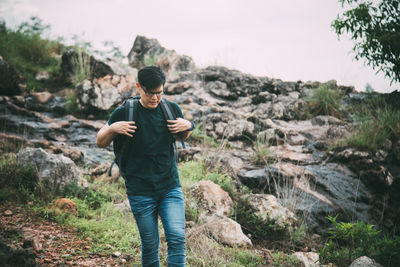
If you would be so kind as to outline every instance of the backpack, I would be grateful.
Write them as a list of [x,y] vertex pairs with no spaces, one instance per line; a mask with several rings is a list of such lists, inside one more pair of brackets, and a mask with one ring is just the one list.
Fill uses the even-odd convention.
[[[126,156],[126,152],[129,145],[128,145],[132,139],[127,136],[124,136],[124,140],[121,149],[118,150],[114,143],[113,147],[114,153],[115,158],[110,167],[108,171],[108,176],[111,176],[112,168],[115,163],[119,168],[121,176],[125,177],[124,176],[124,170],[123,172]],[[138,109],[140,97],[138,96],[136,97],[132,97],[124,101],[123,105],[125,108],[125,121],[137,121]],[[165,120],[176,120],[176,117],[170,102],[164,98],[162,98],[160,103],[161,107]],[[175,158],[178,163],[178,150],[176,144],[177,136],[180,140],[182,148],[185,148],[185,144],[183,138],[175,134],[173,137],[173,143]]]

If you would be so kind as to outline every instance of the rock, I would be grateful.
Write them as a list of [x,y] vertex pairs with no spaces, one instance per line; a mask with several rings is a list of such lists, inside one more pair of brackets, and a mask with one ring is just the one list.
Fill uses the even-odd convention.
[[114,73],[110,66],[88,54],[82,51],[77,52],[73,49],[69,49],[69,50],[65,52],[62,56],[61,69],[63,76],[70,79],[74,77],[78,73],[82,73],[91,76],[89,77],[85,77],[91,79],[96,78],[103,77],[107,75],[113,75]]
[[312,119],[311,120],[312,125],[317,125],[321,126],[326,125],[338,125],[342,124],[342,121],[333,116],[321,115],[319,116],[317,116]]
[[114,204],[114,207],[123,214],[127,214],[131,213],[131,209],[130,205],[129,200],[127,200],[123,201],[124,202]]
[[167,76],[174,76],[183,71],[187,71],[194,70],[195,65],[192,59],[188,56],[184,55],[180,56],[173,50],[168,50],[160,45],[156,39],[150,39],[143,36],[138,35],[135,40],[132,48],[128,55],[128,60],[130,65],[135,68],[140,69],[145,66],[156,65],[160,66],[165,72]]
[[50,101],[52,97],[52,94],[48,92],[36,92],[34,93],[33,94],[33,95],[36,100],[37,101],[42,104],[44,104]]
[[[194,156],[201,151],[201,149],[196,147],[188,147],[184,148],[178,147],[178,153],[179,161],[186,161],[193,160]],[[179,141],[178,143],[180,143]]]
[[238,173],[243,169],[244,164],[243,160],[239,157],[231,153],[219,150],[215,151],[210,150],[204,155],[204,159],[207,166],[210,170],[215,170],[222,173],[226,173],[232,177],[237,177]]
[[39,237],[35,236],[30,236],[25,239],[23,244],[23,248],[33,248],[34,251],[39,252],[42,250],[42,243],[41,245]]
[[114,252],[113,252],[112,256],[114,257],[118,257],[117,258],[121,256],[121,253],[118,251]]
[[204,126],[208,135],[217,138],[226,139],[230,141],[239,140],[249,140],[245,136],[252,138],[254,138],[255,126],[252,122],[243,119],[237,118],[232,112],[226,113],[212,113],[207,115],[204,119],[205,124]]
[[252,243],[250,239],[244,234],[239,224],[231,219],[223,216],[214,215],[208,219],[205,226],[208,231],[213,238],[220,243],[225,244],[232,247],[251,247]]
[[189,81],[185,81],[183,82],[173,83],[167,82],[164,87],[164,90],[166,94],[181,94],[186,91],[193,86],[192,83],[188,82]]
[[[360,220],[375,224],[374,217],[370,213],[372,206],[370,202],[371,194],[365,185],[357,179],[357,176],[344,166],[336,164],[320,164],[301,166],[283,162],[270,165],[266,168],[262,168],[253,170],[244,170],[238,175],[243,184],[253,189],[253,192],[272,194],[277,197],[282,205],[298,214],[307,214],[305,219],[310,229],[313,229],[316,233],[323,234],[329,225],[329,221],[321,219],[323,215],[326,216],[332,213],[339,213],[343,215],[347,214],[346,219],[350,220],[354,217]],[[354,199],[358,200],[354,204]],[[335,186],[331,186],[333,182]]]
[[400,140],[398,140],[397,143],[396,142],[393,146],[392,154],[393,152],[394,157],[400,165]]
[[10,216],[14,214],[13,213],[11,210],[7,210],[2,213],[6,216]]
[[43,184],[50,182],[48,190],[55,190],[61,186],[62,187],[72,183],[83,179],[80,174],[79,170],[75,164],[71,159],[66,157],[62,155],[56,155],[47,153],[43,149],[39,148],[26,148],[20,150],[17,155],[17,162],[21,165],[26,167],[31,166],[36,170],[39,180]]
[[9,65],[6,61],[1,58],[0,59],[0,95],[5,95],[9,96],[21,94],[22,90],[22,89],[19,83],[21,82],[20,74],[19,73],[13,66]]
[[54,208],[61,210],[67,213],[77,214],[77,208],[75,202],[67,198],[62,198],[54,201]]
[[19,266],[34,267],[38,266],[35,259],[35,255],[32,249],[33,248],[16,248],[6,243],[6,240],[3,239],[3,237],[0,237],[0,263],[4,266]]
[[76,93],[78,108],[85,111],[105,110],[106,111],[121,104],[122,104],[123,100],[128,98],[135,94],[136,90],[134,86],[136,82],[132,79],[129,79],[123,76],[119,76],[118,84],[114,85],[113,82],[113,76],[109,75],[98,79],[94,79],[93,81],[85,80],[81,83],[76,86]]
[[272,195],[262,194],[252,194],[243,196],[247,201],[250,207],[255,211],[254,215],[258,216],[260,218],[267,224],[273,224],[276,231],[277,230],[284,230],[291,231],[290,227],[294,227],[297,221],[295,214],[284,207],[277,201],[276,197]]
[[303,165],[309,163],[313,162],[312,154],[310,153],[303,153],[303,148],[304,147],[300,146],[299,146],[277,145],[279,146],[273,146],[269,148],[270,153],[271,151],[272,157],[276,157],[279,160],[283,161],[287,161]]
[[371,156],[369,152],[361,151],[357,151],[356,149],[352,148],[347,148],[342,151],[335,154],[334,157],[335,160],[341,162],[349,162],[358,160],[362,160],[366,159],[371,158]]
[[35,77],[35,79],[40,81],[41,80],[49,80],[50,76],[49,72],[43,71],[39,72],[38,72]]
[[197,199],[199,206],[205,211],[199,216],[203,219],[207,216],[215,215],[226,216],[230,216],[232,212],[233,206],[233,202],[228,193],[223,190],[220,186],[211,181],[207,180],[203,180],[193,185],[190,189],[191,194]]
[[102,163],[95,168],[91,170],[90,171],[90,175],[91,179],[93,179],[97,176],[99,176],[105,173],[109,170],[111,163]]
[[207,83],[205,89],[215,96],[223,98],[229,100],[236,100],[238,97],[239,96],[235,93],[237,92],[232,92],[229,90],[228,89],[227,84],[220,81],[213,81]]
[[362,256],[353,261],[349,267],[383,267],[382,265],[378,263],[374,260],[366,256]]
[[319,256],[317,253],[313,252],[296,252],[291,255],[294,255],[303,265],[301,266],[308,267],[319,267],[320,265],[319,260]]

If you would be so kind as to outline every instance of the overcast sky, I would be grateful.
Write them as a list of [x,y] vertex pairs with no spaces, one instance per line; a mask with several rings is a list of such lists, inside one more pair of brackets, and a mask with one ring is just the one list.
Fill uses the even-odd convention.
[[0,0],[0,16],[8,25],[13,26],[27,20],[32,16],[38,16],[47,24],[51,24],[51,35],[62,36],[68,39],[74,35],[83,35],[84,39],[91,42],[98,48],[103,41],[109,40],[114,42],[126,56],[130,50],[137,35],[158,39],[162,46],[192,57],[199,68],[211,65],[221,65],[255,75],[281,79],[285,81],[310,80],[324,82],[333,79],[344,85],[354,85],[358,91],[363,91],[367,82],[378,92],[388,92],[400,88],[400,83],[390,85],[390,81],[359,61],[354,60],[351,50],[353,43],[345,38],[338,39],[330,25],[340,11],[338,0],[204,0],[200,1],[186,0],[114,0],[110,1],[100,0]]

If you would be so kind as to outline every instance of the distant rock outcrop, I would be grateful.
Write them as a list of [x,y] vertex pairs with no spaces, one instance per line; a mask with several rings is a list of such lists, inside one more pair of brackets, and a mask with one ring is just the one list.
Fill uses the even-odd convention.
[[133,67],[139,69],[145,66],[154,65],[158,65],[165,71],[168,76],[174,76],[178,73],[184,71],[191,71],[195,69],[195,65],[191,57],[184,55],[179,55],[173,50],[169,50],[161,46],[156,39],[150,39],[143,36],[137,36],[135,40],[132,48],[128,55],[129,64]]

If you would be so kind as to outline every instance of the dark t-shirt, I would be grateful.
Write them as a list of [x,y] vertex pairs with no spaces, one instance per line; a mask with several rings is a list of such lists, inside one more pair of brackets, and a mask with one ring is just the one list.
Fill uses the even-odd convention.
[[[136,124],[137,128],[132,139],[129,143],[126,154],[127,155],[125,173],[125,182],[128,194],[133,195],[140,195],[153,196],[160,195],[177,186],[180,186],[179,177],[176,164],[173,145],[173,138],[167,127],[167,123],[164,117],[160,104],[154,109],[146,109],[139,102],[137,112],[138,112]],[[115,122],[125,120],[125,107],[122,106],[113,111],[107,125],[110,125]],[[170,102],[176,117],[183,117],[182,111],[176,103]],[[113,145],[121,147],[125,139],[121,135],[117,135],[113,141]]]

